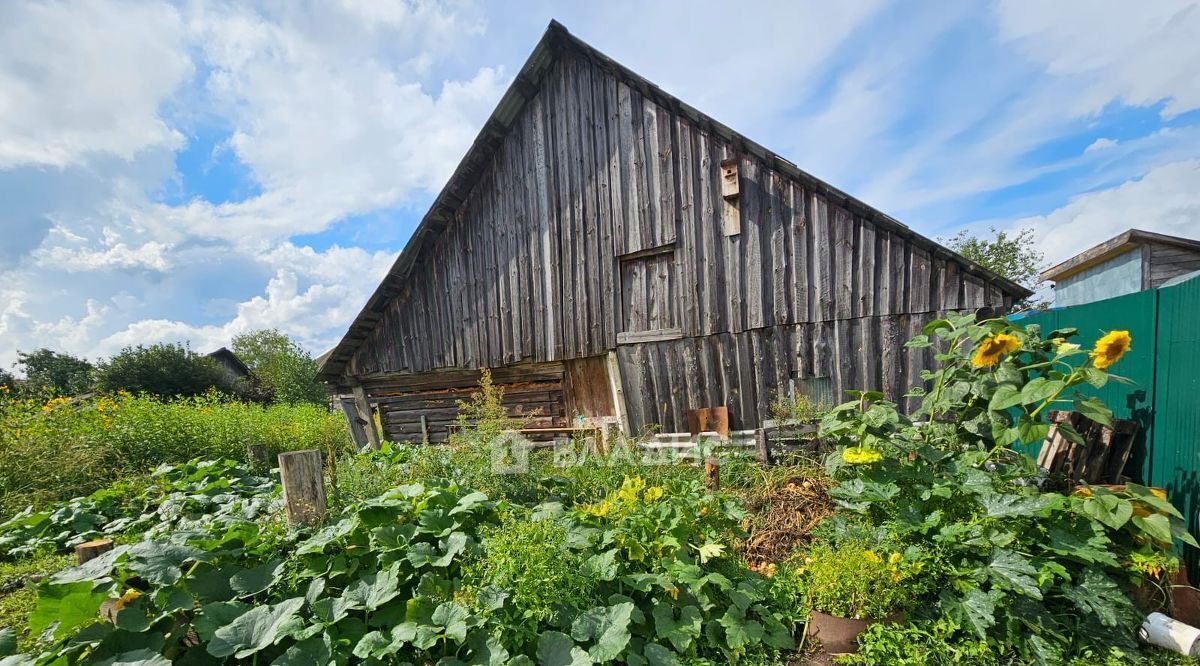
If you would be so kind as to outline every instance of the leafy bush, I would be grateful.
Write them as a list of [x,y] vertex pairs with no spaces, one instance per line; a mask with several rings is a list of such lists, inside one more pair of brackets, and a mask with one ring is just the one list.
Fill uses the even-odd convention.
[[67,396],[80,394],[91,390],[93,367],[87,360],[69,354],[42,348],[32,352],[18,352],[18,364],[26,377],[25,391],[36,393],[48,393],[54,395]]
[[464,588],[479,601],[479,597],[487,598],[487,586],[494,586],[508,592],[506,604],[496,612],[508,616],[503,626],[517,630],[527,627],[527,634],[501,636],[505,645],[536,643],[538,624],[550,622],[563,609],[589,607],[602,603],[604,599],[597,594],[598,581],[589,574],[583,554],[569,545],[569,523],[554,516],[542,515],[532,520],[523,510],[507,515],[500,525],[484,532],[482,556],[464,563]]
[[275,329],[266,329],[241,334],[234,337],[231,344],[233,352],[243,361],[252,372],[257,390],[261,390],[269,401],[288,404],[309,403],[321,405],[327,403],[328,393],[324,386],[316,379],[317,365],[309,353],[283,333]]
[[114,356],[101,364],[96,373],[96,385],[98,390],[108,393],[123,391],[136,394],[144,393],[164,398],[199,396],[213,389],[233,394],[237,390],[214,359],[192,352],[190,348],[177,344],[160,343],[149,346],[126,347]]
[[917,559],[916,548],[904,553],[896,551],[878,553],[876,548],[859,541],[843,541],[835,546],[824,542],[819,543],[801,558],[803,565],[800,571],[808,598],[808,604],[813,610],[841,617],[861,619],[881,619],[899,610],[913,598],[911,581],[921,570],[923,563]]
[[1025,329],[1000,319],[975,324],[969,315],[932,322],[910,346],[940,345],[939,368],[923,375],[934,383],[916,415],[925,421],[916,426],[876,393],[863,393],[830,413],[822,423],[823,435],[839,439],[843,447],[828,458],[827,466],[839,483],[830,493],[843,509],[882,529],[890,539],[926,552],[929,588],[940,590],[918,603],[935,619],[949,620],[965,634],[988,642],[1000,655],[1012,651],[1023,660],[1058,664],[1089,649],[1134,648],[1132,636],[1141,616],[1121,587],[1145,582],[1146,569],[1136,565],[1130,543],[1151,544],[1151,551],[1168,557],[1174,538],[1193,543],[1174,507],[1142,488],[1129,486],[1146,515],[1134,516],[1133,499],[1102,493],[1068,496],[1039,490],[1040,473],[1032,458],[1007,448],[1010,444],[1034,442],[1045,436],[1048,427],[1038,419],[1048,406],[1064,400],[1100,422],[1111,418],[1101,403],[1069,394],[1070,389],[1085,381],[1097,386],[1114,379],[1105,371],[1116,359],[1110,350],[1093,350],[1085,363],[1074,367],[1068,360],[1088,353],[1065,341],[1074,331],[1057,331],[1044,340],[1035,326]]
[[343,417],[315,405],[265,407],[235,402],[215,394],[166,402],[145,396],[119,395],[86,400],[7,398],[0,394],[0,454],[6,462],[0,468],[0,511],[7,516],[31,504],[37,507],[52,501],[86,495],[123,476],[142,474],[162,463],[180,463],[196,457],[245,459],[247,443],[265,443],[272,455],[287,450],[315,448],[323,450],[348,448],[349,439]]

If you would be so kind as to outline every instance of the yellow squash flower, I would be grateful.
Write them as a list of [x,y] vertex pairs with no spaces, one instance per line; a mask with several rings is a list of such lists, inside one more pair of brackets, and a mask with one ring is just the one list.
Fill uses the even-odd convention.
[[1002,355],[1011,353],[1020,348],[1020,341],[1016,336],[1006,333],[1000,333],[993,336],[985,337],[980,343],[972,359],[972,365],[976,367],[991,367],[998,363]]
[[882,454],[878,451],[857,446],[859,447],[850,447],[843,450],[842,455],[844,462],[851,464],[871,464],[877,462],[882,459]]
[[643,496],[646,502],[654,502],[663,496],[664,492],[663,488],[659,486],[648,487],[643,493]]
[[1120,359],[1131,347],[1131,336],[1127,330],[1116,330],[1108,333],[1099,339],[1090,353],[1095,367],[1099,369],[1106,369]]
[[141,592],[135,589],[130,589],[115,601],[114,608],[118,611],[141,596]]

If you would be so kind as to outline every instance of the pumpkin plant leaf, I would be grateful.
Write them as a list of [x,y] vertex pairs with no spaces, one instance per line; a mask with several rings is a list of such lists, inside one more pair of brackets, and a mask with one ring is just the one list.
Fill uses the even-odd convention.
[[207,647],[208,652],[215,657],[223,657],[234,656],[240,660],[273,644],[281,637],[280,631],[304,604],[304,597],[297,597],[272,605],[257,606],[239,616],[231,623],[216,630]]
[[539,637],[537,653],[539,666],[591,666],[593,662],[587,652],[575,645],[570,636],[556,631],[545,631]]

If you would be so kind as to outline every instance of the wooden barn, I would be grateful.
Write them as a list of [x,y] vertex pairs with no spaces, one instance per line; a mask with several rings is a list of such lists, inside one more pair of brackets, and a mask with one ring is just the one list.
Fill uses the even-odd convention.
[[552,23],[392,267],[338,345],[320,359],[320,373],[342,405],[360,443],[375,443],[380,436],[397,441],[444,441],[456,415],[455,401],[469,395],[484,368],[490,368],[512,412],[538,415],[534,425],[561,427],[597,419],[616,420],[629,433],[686,431],[688,409],[726,405],[733,429],[756,428],[777,395],[799,392],[821,401],[839,400],[845,388],[874,388],[897,398],[916,383],[928,358],[902,346],[926,321],[947,310],[1003,309],[1029,293],[807,173],[658,88]]

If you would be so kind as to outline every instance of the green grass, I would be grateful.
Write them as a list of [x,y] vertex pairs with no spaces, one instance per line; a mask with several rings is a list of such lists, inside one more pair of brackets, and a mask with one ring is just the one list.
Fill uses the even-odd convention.
[[30,649],[33,645],[33,637],[29,636],[27,630],[28,617],[36,601],[35,578],[43,576],[47,576],[73,564],[73,556],[66,554],[47,553],[7,562],[0,562],[0,628],[7,628],[12,630],[18,635],[20,651]]
[[195,458],[245,460],[247,443],[265,443],[273,456],[281,451],[313,448],[321,450],[349,448],[350,442],[343,417],[317,405],[276,405],[268,407],[232,401],[215,394],[166,402],[149,397],[124,395],[106,396],[80,401],[7,398],[0,394],[0,458],[6,462],[0,469],[0,516],[7,517],[31,504],[38,507],[50,502],[86,495],[121,478],[139,475],[163,463],[178,463]]

